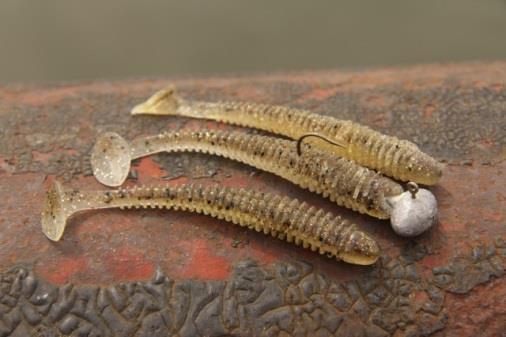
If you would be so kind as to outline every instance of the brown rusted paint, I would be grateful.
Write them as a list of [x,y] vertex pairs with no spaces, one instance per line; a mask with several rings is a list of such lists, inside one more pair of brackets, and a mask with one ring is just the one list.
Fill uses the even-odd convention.
[[[44,86],[0,86],[0,194],[2,201],[0,216],[0,272],[20,264],[29,266],[38,277],[56,285],[68,283],[107,285],[125,281],[148,280],[158,267],[173,280],[232,280],[236,265],[250,258],[266,268],[279,262],[302,261],[311,265],[314,271],[335,282],[352,281],[364,276],[369,269],[337,263],[286,243],[244,230],[207,217],[188,213],[154,210],[123,211],[109,210],[82,214],[72,220],[62,242],[52,243],[41,234],[39,214],[44,191],[53,179],[66,180],[68,185],[86,189],[102,188],[91,176],[86,158],[97,134],[104,131],[115,131],[128,139],[169,129],[232,128],[214,122],[175,118],[132,118],[128,113],[130,108],[170,82],[164,79],[119,82],[99,82]],[[318,196],[303,190],[277,177],[231,161],[204,155],[185,154],[157,156],[140,160],[133,165],[138,179],[129,179],[126,185],[157,183],[166,178],[168,184],[196,181],[203,184],[215,183],[285,194],[351,217],[368,232],[377,237],[385,255],[392,257],[404,256],[414,242],[423,249],[415,264],[422,279],[419,290],[408,295],[416,303],[427,303],[427,285],[439,280],[432,268],[454,264],[453,257],[471,253],[471,247],[494,244],[496,237],[506,236],[506,197],[504,193],[506,169],[506,153],[504,127],[506,123],[506,62],[495,63],[384,69],[359,72],[336,72],[262,76],[247,78],[180,79],[173,81],[187,97],[209,100],[246,100],[303,107],[318,112],[356,120],[393,135],[410,138],[428,152],[448,162],[441,182],[431,189],[438,199],[440,208],[439,223],[433,230],[412,241],[395,236],[387,223],[340,208]],[[473,336],[479,330],[491,335],[503,331],[504,326],[489,323],[504,316],[505,302],[488,300],[489,307],[476,307],[482,300],[505,292],[506,286],[502,279],[486,283],[488,279],[478,272],[473,284],[487,283],[455,296],[447,285],[440,288],[451,293],[444,300],[444,309],[430,319],[440,319],[432,324],[435,329],[440,326],[449,335]],[[408,326],[394,330],[396,336],[408,335],[413,328]],[[464,311],[474,327],[466,329],[468,322],[457,319]],[[476,125],[476,110],[485,115],[482,125]],[[445,309],[449,319],[443,323],[442,313]],[[363,321],[351,318],[346,324]],[[457,134],[447,135],[453,127]],[[439,125],[438,120],[452,125]],[[429,136],[422,137],[425,129]]]

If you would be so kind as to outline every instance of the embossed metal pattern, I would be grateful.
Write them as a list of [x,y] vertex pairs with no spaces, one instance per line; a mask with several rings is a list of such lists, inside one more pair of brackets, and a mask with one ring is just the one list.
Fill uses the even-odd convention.
[[[375,336],[499,336],[504,331],[506,287],[504,280],[505,197],[504,184],[506,138],[502,129],[506,109],[505,62],[482,64],[432,66],[352,72],[334,72],[221,79],[147,80],[124,82],[100,82],[45,86],[0,86],[0,274],[0,335],[12,336],[107,335],[165,335],[308,336],[370,335]],[[439,223],[427,233],[415,239],[403,239],[394,234],[386,221],[376,220],[339,207],[280,178],[233,161],[200,154],[162,154],[134,161],[126,185],[167,183],[172,186],[182,183],[219,184],[287,195],[347,217],[377,239],[385,256],[373,267],[359,267],[336,262],[278,240],[265,240],[265,236],[203,216],[159,210],[108,210],[87,213],[73,219],[61,243],[49,242],[40,231],[40,212],[45,192],[55,177],[73,188],[102,189],[91,175],[89,154],[96,137],[106,131],[115,131],[129,140],[171,130],[236,129],[216,123],[176,117],[162,120],[156,117],[136,119],[128,115],[129,109],[169,83],[175,83],[185,98],[204,101],[244,101],[291,106],[363,123],[385,133],[417,143],[423,151],[448,163],[441,181],[431,189],[439,201]]]
[[[356,280],[343,282],[335,281],[316,271],[303,261],[281,262],[263,267],[252,261],[243,261],[235,266],[230,278],[225,281],[175,281],[160,270],[155,271],[150,280],[95,287],[73,285],[55,286],[37,278],[30,269],[20,267],[14,268],[1,275],[2,286],[0,294],[7,302],[0,310],[11,326],[17,325],[19,331],[34,331],[45,336],[71,335],[164,336],[289,336],[311,336],[315,334],[326,336],[387,336],[401,328],[408,336],[426,336],[443,329],[447,323],[450,313],[444,307],[446,293],[464,292],[495,277],[503,277],[506,264],[506,242],[498,241],[496,245],[474,247],[472,256],[456,256],[456,263],[434,268],[430,277],[424,277],[414,263],[425,247],[416,247],[395,259],[385,257],[372,269]],[[470,278],[468,272],[478,273],[478,277]]]

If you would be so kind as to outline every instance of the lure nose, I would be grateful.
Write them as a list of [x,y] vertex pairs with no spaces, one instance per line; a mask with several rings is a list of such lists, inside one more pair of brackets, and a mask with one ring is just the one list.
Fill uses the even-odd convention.
[[444,165],[439,162],[435,159],[428,155],[424,153],[418,153],[417,157],[412,159],[412,168],[410,172],[412,176],[406,177],[408,181],[413,181],[421,184],[428,185],[435,185],[442,176],[443,172]]
[[344,252],[341,256],[342,260],[346,262],[361,265],[370,265],[376,262],[379,257],[380,253],[380,249],[376,241],[364,232],[354,231],[350,236],[347,242],[345,247]]

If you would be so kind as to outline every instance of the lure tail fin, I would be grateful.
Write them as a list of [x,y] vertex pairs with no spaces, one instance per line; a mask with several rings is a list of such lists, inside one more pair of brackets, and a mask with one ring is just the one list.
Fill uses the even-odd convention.
[[124,138],[113,132],[108,132],[99,136],[94,146],[93,147],[90,160],[94,176],[99,182],[107,186],[111,186],[116,187],[122,185],[129,173],[132,159],[130,146]]
[[155,115],[177,115],[177,109],[183,99],[178,95],[175,85],[169,85],[169,86],[157,92],[146,101],[135,106],[131,111],[132,115],[144,114]]
[[62,186],[59,182],[55,181],[48,191],[43,205],[41,217],[41,223],[44,234],[50,239],[57,242],[62,236],[66,225],[66,221],[69,215],[69,209],[71,209],[65,196],[65,192]]

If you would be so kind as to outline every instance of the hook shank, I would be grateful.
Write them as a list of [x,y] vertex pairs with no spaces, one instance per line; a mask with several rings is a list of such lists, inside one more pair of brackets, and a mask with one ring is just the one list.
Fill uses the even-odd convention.
[[316,137],[321,139],[331,144],[341,147],[345,148],[345,145],[329,139],[319,134],[315,133],[307,133],[298,138],[296,145],[297,151],[297,153],[300,157],[301,153],[301,146],[302,142],[305,138],[312,137]]

